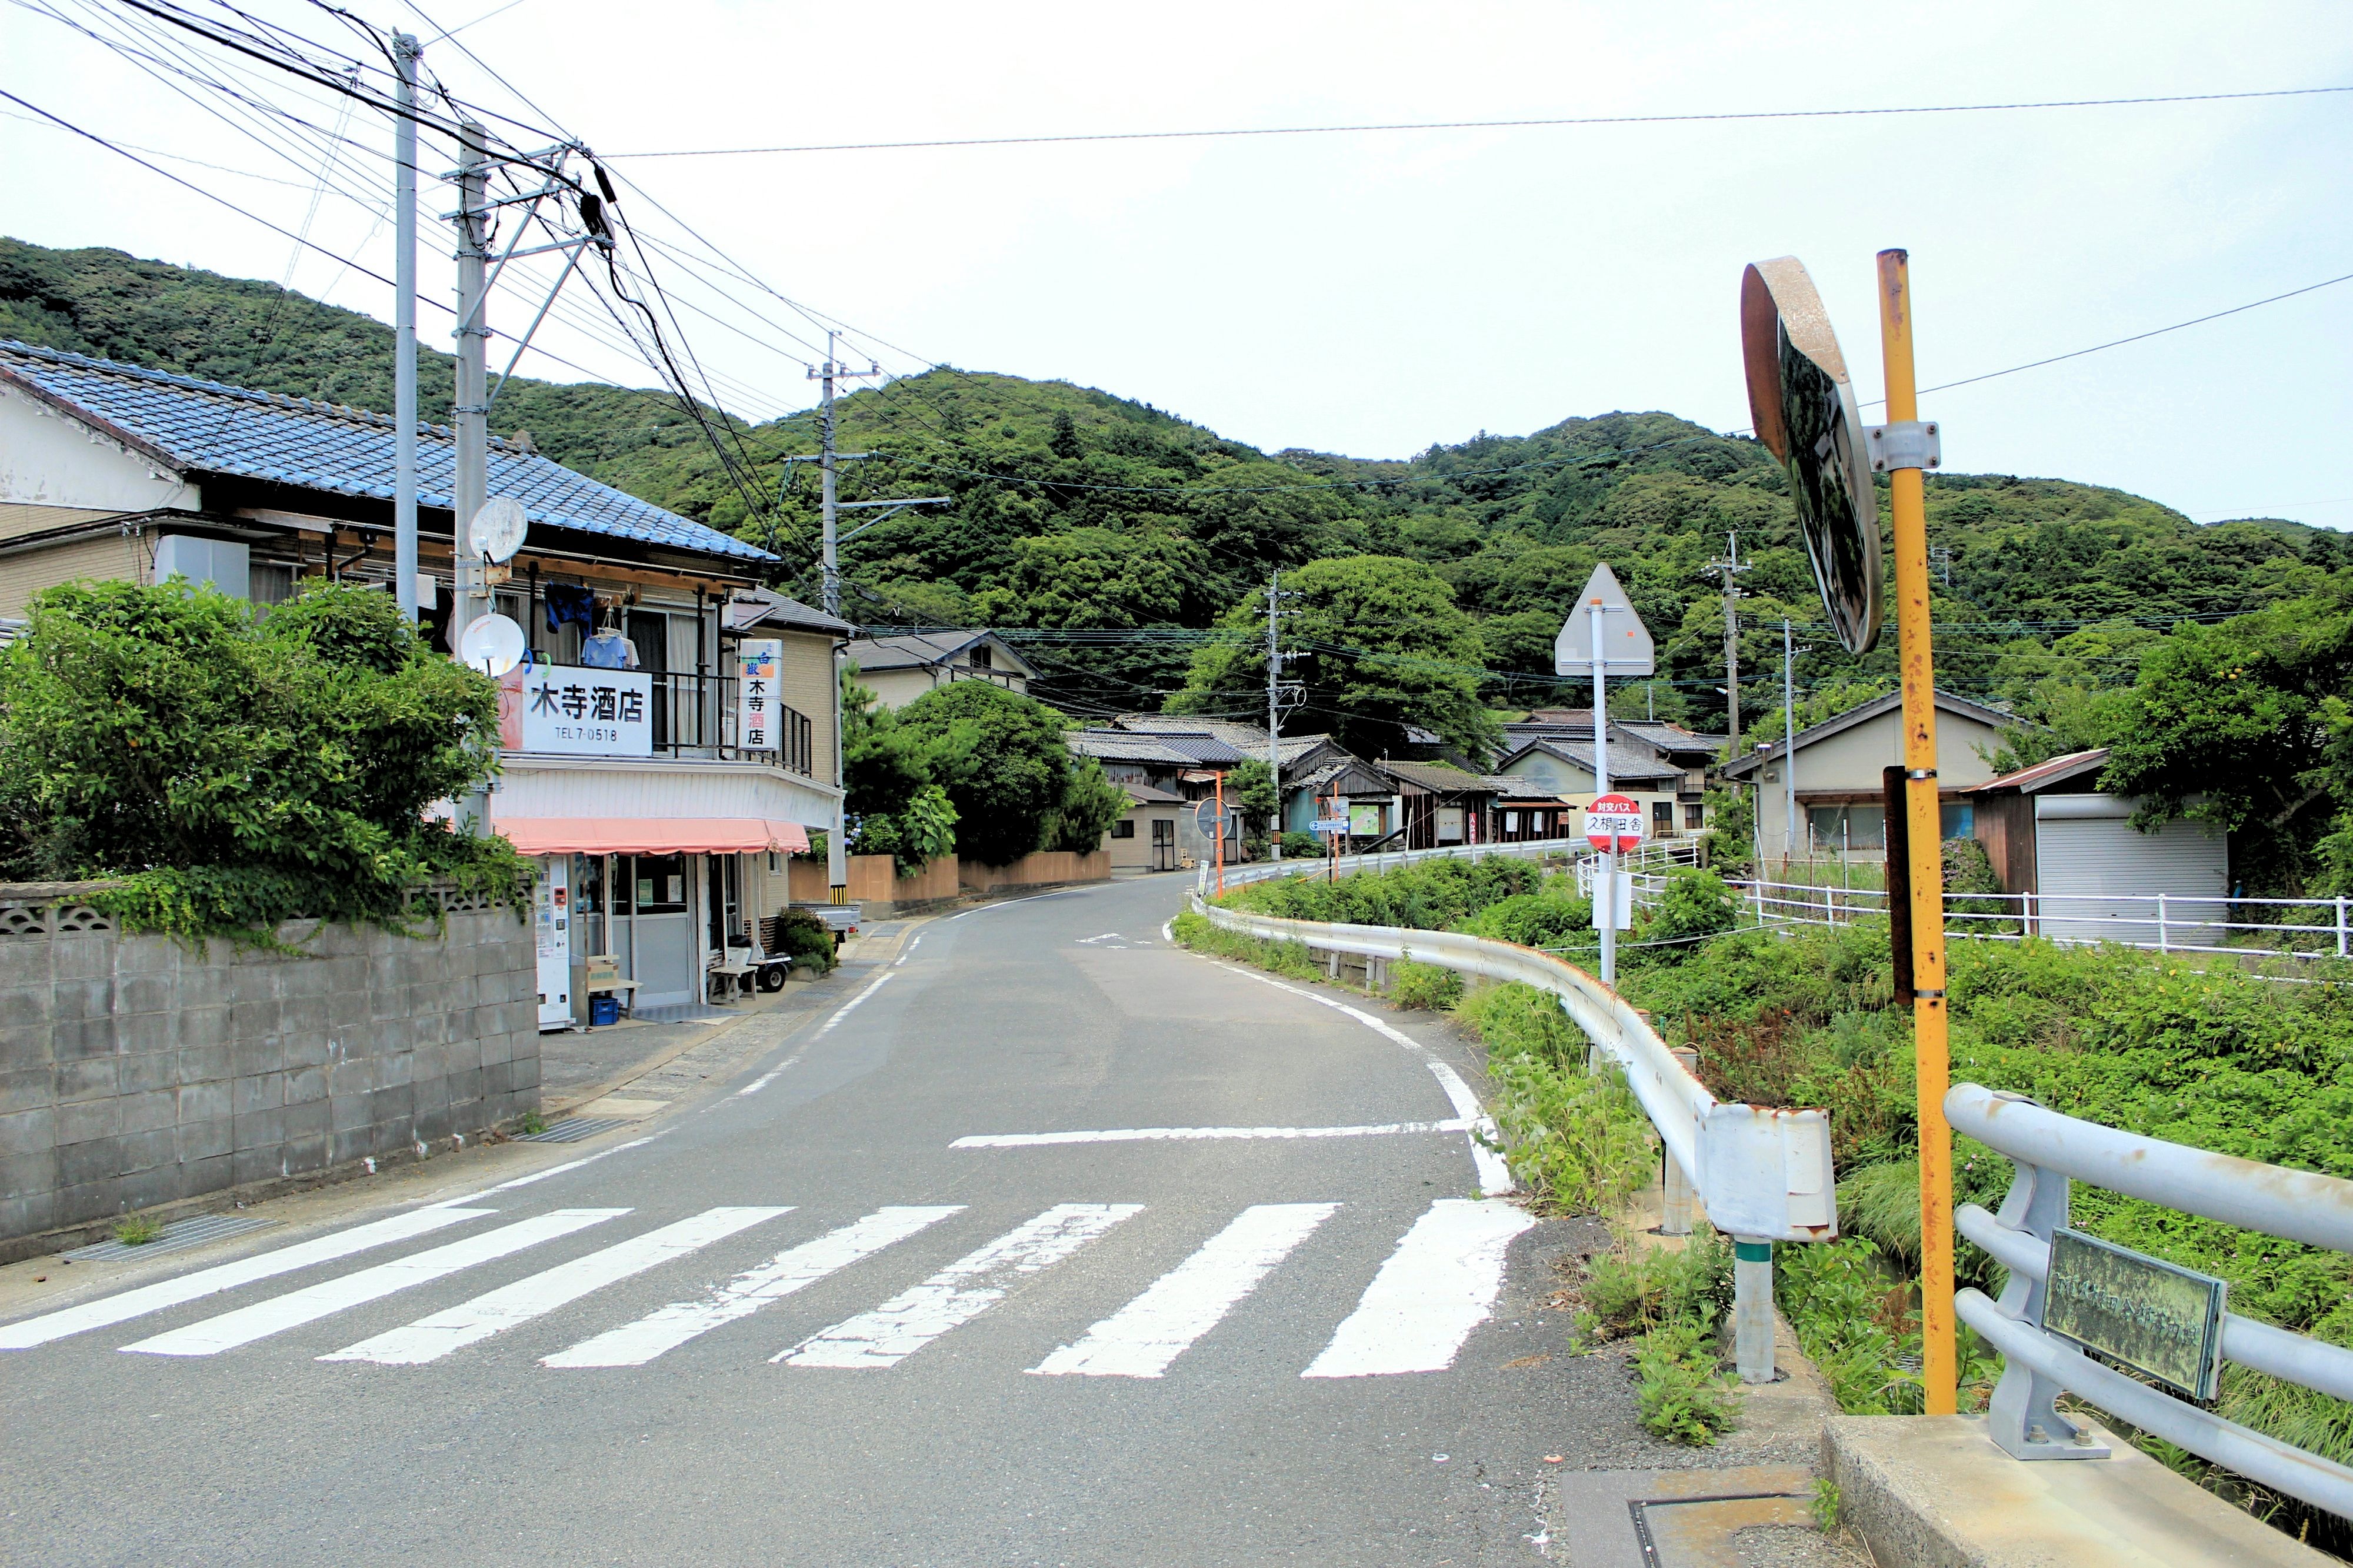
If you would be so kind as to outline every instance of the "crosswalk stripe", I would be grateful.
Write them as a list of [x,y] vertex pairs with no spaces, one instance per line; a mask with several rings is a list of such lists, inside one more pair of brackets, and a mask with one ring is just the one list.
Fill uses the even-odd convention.
[[1218,1323],[1282,1261],[1340,1206],[1335,1202],[1252,1205],[1177,1267],[1110,1318],[1094,1324],[1079,1342],[1055,1351],[1031,1373],[1159,1378],[1174,1360]]
[[1137,1204],[1071,1204],[1057,1205],[954,1263],[928,1279],[876,1308],[825,1330],[771,1359],[798,1367],[888,1368],[996,1304],[1018,1279],[1057,1264],[1145,1206]]
[[1408,1232],[1303,1378],[1337,1378],[1441,1371],[1450,1365],[1472,1330],[1488,1316],[1502,1284],[1510,1241],[1536,1222],[1532,1215],[1507,1202],[1449,1199],[1436,1201]]
[[208,1355],[237,1347],[555,1238],[630,1212],[625,1208],[559,1210],[257,1303],[121,1347],[127,1352],[177,1356]]
[[671,1303],[638,1321],[612,1330],[543,1359],[542,1364],[557,1368],[640,1366],[692,1338],[754,1312],[961,1210],[962,1205],[926,1207],[889,1207],[776,1255],[775,1258],[734,1277],[701,1300]]
[[479,1208],[432,1207],[403,1213],[380,1220],[0,1327],[0,1350],[21,1350],[142,1316],[229,1289],[419,1236],[497,1211]]
[[754,1225],[791,1212],[789,1206],[721,1206],[637,1237],[483,1294],[459,1305],[316,1359],[323,1361],[360,1361],[388,1364],[422,1364],[531,1320],[609,1284],[682,1257]]

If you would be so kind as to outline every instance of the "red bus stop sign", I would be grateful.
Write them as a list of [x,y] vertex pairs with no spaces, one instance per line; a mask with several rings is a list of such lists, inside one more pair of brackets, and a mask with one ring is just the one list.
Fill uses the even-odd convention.
[[1645,831],[1644,816],[1640,804],[1629,796],[1615,793],[1598,796],[1585,810],[1584,826],[1585,835],[1596,849],[1605,851],[1631,851],[1642,843]]

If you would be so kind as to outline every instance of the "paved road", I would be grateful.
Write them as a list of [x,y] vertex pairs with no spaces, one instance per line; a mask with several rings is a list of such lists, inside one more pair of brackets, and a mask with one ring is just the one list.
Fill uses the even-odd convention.
[[1634,1426],[1620,1364],[1566,1356],[1550,1258],[1595,1238],[1584,1225],[1541,1225],[1500,1198],[1461,1126],[1478,1069],[1443,1026],[1323,999],[1164,944],[1181,884],[1163,877],[984,908],[919,926],[892,959],[840,975],[835,1007],[658,1119],[569,1148],[508,1146],[481,1155],[476,1191],[397,1204],[351,1197],[332,1217],[90,1279],[0,1329],[8,1431],[0,1558],[47,1563],[660,1563],[856,1564],[1417,1564],[1538,1561],[1558,1546],[1546,1531],[1548,1452],[1577,1465],[1659,1463]]

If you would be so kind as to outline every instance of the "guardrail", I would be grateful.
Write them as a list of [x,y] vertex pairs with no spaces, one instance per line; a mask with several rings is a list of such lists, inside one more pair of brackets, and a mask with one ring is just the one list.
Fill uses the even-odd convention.
[[[2052,1111],[2027,1099],[1964,1082],[1948,1091],[1945,1110],[1953,1127],[2011,1159],[2018,1172],[1999,1215],[1969,1204],[1955,1211],[1955,1228],[2010,1271],[1999,1301],[1968,1288],[1956,1292],[1956,1312],[2004,1356],[2006,1366],[1989,1409],[1990,1436],[2020,1460],[2102,1458],[2107,1449],[2052,1407],[2056,1394],[2069,1392],[2163,1439],[2272,1489],[2353,1518],[2353,1469],[2242,1426],[2098,1362],[2044,1327],[2054,1237],[2067,1232],[2073,1181],[2282,1238],[2353,1252],[2353,1181],[2231,1157],[2119,1131]],[[2221,1310],[2211,1329],[2213,1352],[2193,1394],[2211,1398],[2212,1378],[2223,1359],[2339,1399],[2353,1399],[2353,1352]]]
[[[1580,863],[1580,889],[1590,893],[1584,881],[1598,853],[1582,837],[1444,846],[1343,856],[1252,862],[1225,868],[1227,886],[1287,876],[1377,873],[1438,858],[1477,859],[1498,856],[1532,859],[1572,859]],[[1699,849],[1695,841],[1668,840],[1647,843],[1624,858],[1626,867],[1638,872],[1638,895],[1643,889],[1639,873],[1668,865],[1697,865]],[[1196,887],[1206,896],[1215,872],[1206,864],[1199,866]]]
[[[2110,895],[1964,893],[1947,890],[1944,896],[1948,937],[2014,942],[2031,935],[2065,944],[2112,942],[2165,952],[2308,959],[2353,957],[2353,900],[2339,898],[2296,900],[2172,894]],[[1839,926],[1887,913],[1884,889],[1756,879],[1728,884],[1760,925]]]
[[1718,1101],[1663,1042],[1641,1014],[1593,975],[1556,957],[1531,948],[1452,932],[1290,920],[1245,913],[1209,904],[1196,893],[1192,908],[1219,928],[1267,940],[1298,942],[1325,952],[1428,963],[1501,981],[1524,983],[1551,994],[1599,1051],[1619,1066],[1660,1138],[1668,1161],[1667,1189],[1673,1193],[1686,1176],[1713,1225],[1736,1239],[1735,1338],[1740,1376],[1747,1383],[1773,1381],[1772,1243],[1824,1240],[1837,1235],[1827,1110],[1783,1110]]

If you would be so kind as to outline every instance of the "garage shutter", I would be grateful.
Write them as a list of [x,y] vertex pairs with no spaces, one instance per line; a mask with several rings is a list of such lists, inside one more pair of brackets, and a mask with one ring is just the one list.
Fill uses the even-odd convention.
[[2104,796],[2038,797],[2036,836],[2041,933],[2057,940],[2158,945],[2158,893],[2169,896],[2165,918],[2168,941],[2175,945],[2215,945],[2224,933],[2213,923],[2226,912],[2223,903],[2185,900],[2220,899],[2227,894],[2227,855],[2224,837],[2202,824],[2175,819],[2155,834],[2138,833],[2128,821],[2132,802]]

